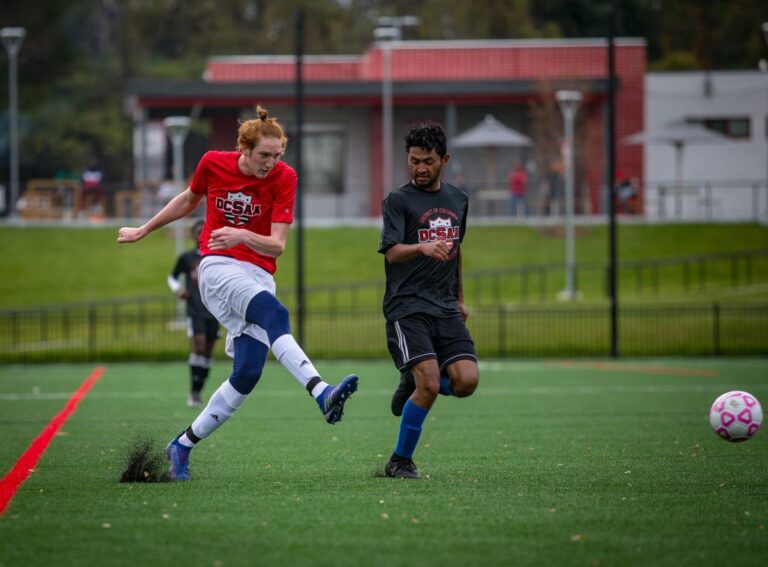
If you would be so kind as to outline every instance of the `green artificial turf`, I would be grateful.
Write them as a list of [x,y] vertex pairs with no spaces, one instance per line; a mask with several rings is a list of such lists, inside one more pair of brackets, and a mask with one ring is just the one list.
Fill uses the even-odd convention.
[[[191,457],[193,480],[187,483],[123,484],[117,482],[131,440],[144,436],[154,437],[158,450],[197,415],[184,405],[187,371],[183,364],[111,364],[59,433],[0,521],[0,565],[202,565],[763,565],[768,547],[768,436],[764,431],[746,444],[730,444],[714,436],[705,417],[712,400],[729,389],[745,389],[768,402],[768,362],[764,359],[712,359],[609,361],[481,361],[481,384],[475,396],[461,400],[441,397],[430,413],[415,458],[424,479],[410,482],[382,478],[381,470],[396,441],[399,421],[389,414],[389,397],[398,377],[389,362],[319,362],[319,369],[330,381],[355,370],[360,376],[360,391],[350,400],[343,422],[329,427],[304,390],[281,368],[271,361],[252,396],[227,424],[195,449]],[[92,369],[92,365],[7,366],[0,368],[0,469],[3,475]],[[217,361],[207,393],[227,374],[227,364]]]

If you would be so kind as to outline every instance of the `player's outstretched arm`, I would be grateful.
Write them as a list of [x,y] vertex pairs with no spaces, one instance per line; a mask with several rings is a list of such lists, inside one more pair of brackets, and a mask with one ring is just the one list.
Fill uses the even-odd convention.
[[145,224],[139,227],[123,227],[119,229],[117,243],[130,243],[140,240],[152,232],[170,223],[187,215],[197,207],[202,197],[187,188],[186,190],[175,197],[162,209]]

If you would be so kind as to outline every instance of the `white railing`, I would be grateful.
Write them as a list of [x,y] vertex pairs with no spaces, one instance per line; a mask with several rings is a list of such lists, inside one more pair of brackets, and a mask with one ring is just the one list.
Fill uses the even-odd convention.
[[737,181],[713,181],[687,182],[677,185],[673,182],[650,182],[646,184],[644,203],[645,217],[649,219],[715,222],[743,221],[768,222],[768,188],[765,181],[735,180]]

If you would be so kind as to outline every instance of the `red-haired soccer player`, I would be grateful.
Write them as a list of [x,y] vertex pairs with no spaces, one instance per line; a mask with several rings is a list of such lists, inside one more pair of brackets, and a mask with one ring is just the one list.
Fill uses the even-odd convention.
[[232,374],[212,395],[206,407],[187,429],[169,443],[167,450],[172,480],[189,480],[189,451],[201,440],[207,437],[222,424],[240,407],[259,380],[270,348],[278,361],[303,385],[316,401],[327,422],[333,424],[341,419],[346,400],[357,388],[358,376],[349,375],[336,386],[327,384],[291,334],[288,311],[275,297],[276,258],[283,253],[292,221],[297,176],[292,168],[280,160],[286,148],[287,139],[280,124],[259,105],[256,118],[242,123],[238,129],[237,151],[209,151],[200,160],[189,187],[174,198],[142,227],[119,229],[118,243],[128,243],[138,241],[159,228],[192,212],[205,197],[207,206],[206,221],[200,238],[202,258],[199,269],[199,287],[205,305],[228,331],[226,352],[234,358]]

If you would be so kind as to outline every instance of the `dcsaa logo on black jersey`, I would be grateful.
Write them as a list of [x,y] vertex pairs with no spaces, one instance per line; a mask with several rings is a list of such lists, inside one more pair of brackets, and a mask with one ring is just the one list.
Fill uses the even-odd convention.
[[418,229],[418,238],[419,242],[445,241],[446,245],[451,249],[455,241],[459,240],[460,234],[460,227],[452,225],[451,219],[439,216],[434,218],[429,219],[429,228]]
[[260,215],[261,204],[252,204],[253,196],[240,192],[234,193],[228,193],[227,197],[217,197],[215,201],[216,208],[224,213],[226,220],[231,224],[235,226],[241,226],[247,224],[251,218]]

